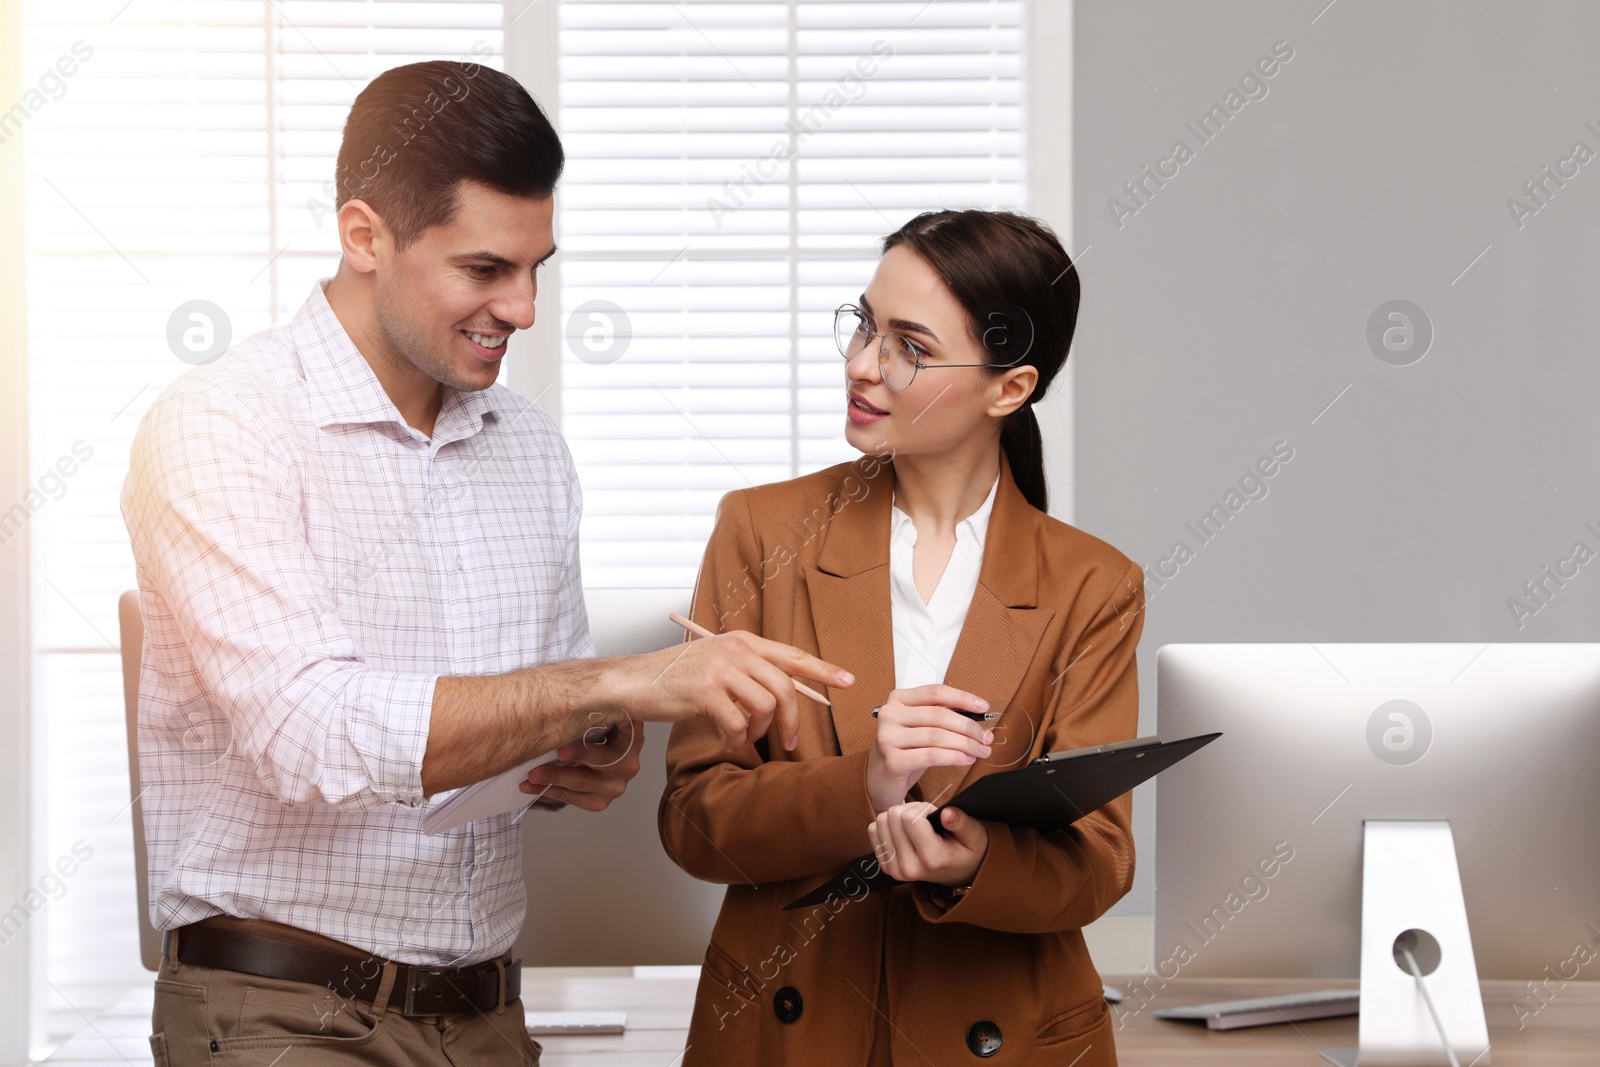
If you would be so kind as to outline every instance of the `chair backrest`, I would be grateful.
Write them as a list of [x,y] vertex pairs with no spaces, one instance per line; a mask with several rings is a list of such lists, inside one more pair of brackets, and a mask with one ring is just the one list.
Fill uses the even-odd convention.
[[162,934],[152,926],[149,917],[148,867],[144,828],[137,736],[139,686],[144,628],[140,611],[140,594],[136,589],[123,593],[119,599],[118,608],[130,780],[131,810],[136,874],[140,954],[143,965],[150,971],[159,971]]

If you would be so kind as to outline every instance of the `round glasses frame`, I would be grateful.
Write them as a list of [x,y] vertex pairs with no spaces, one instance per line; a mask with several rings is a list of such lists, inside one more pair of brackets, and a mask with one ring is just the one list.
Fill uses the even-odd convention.
[[[900,392],[910,387],[918,370],[993,366],[989,363],[933,364],[924,363],[917,355],[919,347],[899,333],[892,331],[879,332],[869,329],[867,314],[856,305],[846,304],[836,309],[834,330],[837,347],[847,361],[866,349],[873,338],[881,339],[879,350],[879,370],[884,384],[893,391]],[[904,384],[896,384],[903,374]]]

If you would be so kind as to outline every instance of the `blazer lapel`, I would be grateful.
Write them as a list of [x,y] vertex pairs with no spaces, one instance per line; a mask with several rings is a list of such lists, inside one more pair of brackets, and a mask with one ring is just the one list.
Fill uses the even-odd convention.
[[[893,484],[892,465],[879,459],[872,475],[859,475],[869,488],[863,498],[846,501],[828,524],[815,566],[804,568],[819,656],[852,672],[856,679],[850,687],[826,692],[833,703],[832,718],[842,755],[863,751],[874,741],[876,724],[870,713],[896,687],[890,609],[889,558],[889,531]],[[856,462],[859,466],[871,462],[871,457]]]
[[925,772],[915,792],[935,805],[946,802],[969,780],[986,770],[1021,766],[1038,727],[1042,708],[1017,708],[1014,698],[1036,655],[1042,637],[1055,612],[1036,608],[1040,513],[1028,503],[1012,477],[1002,451],[1000,481],[987,530],[978,583],[944,679],[946,685],[984,697],[1001,718],[989,725],[996,732],[992,756],[966,767],[934,767]]
[[[880,462],[864,497],[843,506],[828,526],[815,566],[804,569],[820,657],[854,672],[857,680],[847,689],[830,690],[833,721],[842,755],[861,751],[871,745],[877,726],[870,713],[896,687],[889,576],[889,532],[893,490],[893,465]],[[1001,716],[995,723],[997,743],[989,764],[1018,765],[1038,725],[1039,709],[1013,709],[1013,699],[1055,612],[1037,609],[1038,514],[1016,486],[1002,452],[1000,483],[991,513],[977,587],[945,677],[946,684],[983,696]],[[923,777],[919,790],[925,798],[947,800],[968,776],[985,768],[984,761],[967,768],[931,768]]]

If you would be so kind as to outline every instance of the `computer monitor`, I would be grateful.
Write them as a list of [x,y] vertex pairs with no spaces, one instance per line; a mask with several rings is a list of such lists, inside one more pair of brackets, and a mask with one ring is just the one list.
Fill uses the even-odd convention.
[[1173,644],[1157,652],[1157,727],[1164,737],[1220,730],[1221,739],[1163,774],[1156,785],[1154,973],[1160,976],[1358,977],[1361,954],[1364,824],[1370,820],[1449,820],[1477,968],[1482,979],[1600,979],[1600,644],[1472,644]]

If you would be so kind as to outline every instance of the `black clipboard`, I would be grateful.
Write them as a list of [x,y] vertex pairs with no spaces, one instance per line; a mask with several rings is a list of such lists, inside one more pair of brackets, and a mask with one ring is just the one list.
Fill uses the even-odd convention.
[[[959,809],[977,819],[1042,830],[1062,829],[1134,788],[1222,735],[1218,732],[1167,742],[1154,736],[1044,755],[1025,767],[995,773],[979,778],[945,805]],[[822,904],[835,897],[856,897],[900,883],[882,870],[874,856],[859,857],[826,883],[786,905],[784,911]],[[929,815],[936,831],[948,835],[939,818],[941,807]]]

